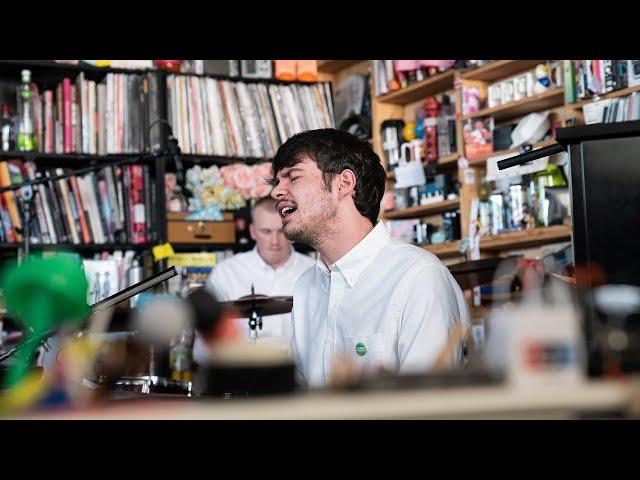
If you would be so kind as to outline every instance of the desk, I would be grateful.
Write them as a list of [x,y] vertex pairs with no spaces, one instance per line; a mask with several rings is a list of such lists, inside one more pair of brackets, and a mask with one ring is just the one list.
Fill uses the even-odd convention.
[[201,398],[118,400],[104,406],[73,412],[34,412],[18,417],[24,419],[134,419],[157,420],[219,420],[240,419],[244,420],[399,419],[568,419],[591,415],[605,417],[616,412],[627,413],[632,404],[633,392],[637,390],[633,383],[595,381],[572,387],[517,388],[505,386],[496,386],[360,392],[311,391],[283,396],[226,400]]

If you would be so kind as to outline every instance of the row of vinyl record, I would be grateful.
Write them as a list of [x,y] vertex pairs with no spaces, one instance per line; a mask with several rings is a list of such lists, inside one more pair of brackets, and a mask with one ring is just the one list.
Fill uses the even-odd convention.
[[[98,171],[34,185],[33,215],[34,219],[30,224],[31,230],[30,241],[34,244],[144,244],[154,240],[154,223],[155,188],[144,188],[152,183],[148,165],[125,165],[117,167],[106,167]],[[22,208],[20,194],[14,191],[6,191],[0,195],[0,243],[22,242],[22,219],[19,212]],[[65,170],[61,168],[36,169],[35,163],[18,160],[0,161],[0,187],[9,186],[26,180],[44,177],[49,178],[64,174]]]
[[107,154],[134,153],[159,148],[161,129],[160,124],[149,131],[149,127],[159,116],[158,78],[154,73],[142,74],[118,74],[108,73],[101,82],[85,79],[84,72],[80,72],[74,81],[67,77],[53,90],[45,90],[35,98],[35,132],[38,143],[38,150],[45,153],[64,153]]
[[167,86],[169,121],[173,127],[173,132],[183,153],[207,155],[262,158],[272,158],[281,144],[294,134],[305,130],[334,127],[333,102],[328,82],[306,85],[295,84],[283,85],[221,80],[211,78],[170,74],[167,78]]
[[640,93],[635,92],[628,96],[610,99],[606,99],[585,104],[583,110],[585,124],[604,123],[610,123],[623,121],[640,120]]
[[640,85],[640,60],[565,60],[564,70],[566,87],[565,93],[568,104],[593,95],[598,95],[629,87]]

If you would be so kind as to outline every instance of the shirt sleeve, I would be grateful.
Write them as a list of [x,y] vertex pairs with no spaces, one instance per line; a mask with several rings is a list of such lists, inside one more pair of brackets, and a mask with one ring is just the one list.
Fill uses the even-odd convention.
[[224,286],[224,278],[223,269],[219,266],[215,266],[207,279],[206,283],[206,287],[213,293],[218,301],[228,301],[232,300],[229,295]]
[[295,365],[296,382],[302,386],[307,386],[308,382],[304,372],[302,360],[297,343],[300,340],[296,334],[295,324],[296,306],[295,298],[300,298],[298,291],[299,279],[295,286],[293,298],[294,300],[290,318],[290,330],[291,334],[290,339],[290,346],[289,350],[291,358]]
[[[399,373],[426,373],[432,368],[436,359],[447,343],[456,326],[461,324],[468,328],[469,314],[464,297],[458,285],[444,268],[438,265],[429,265],[404,280],[407,291],[406,297],[401,305],[398,340]],[[462,365],[463,355],[463,343],[459,342],[452,351],[448,361],[450,367]]]

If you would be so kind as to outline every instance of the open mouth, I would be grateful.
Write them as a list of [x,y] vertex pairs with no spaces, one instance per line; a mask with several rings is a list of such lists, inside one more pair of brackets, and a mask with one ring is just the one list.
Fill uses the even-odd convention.
[[298,209],[294,206],[288,205],[280,208],[279,211],[280,214],[283,219],[289,216]]

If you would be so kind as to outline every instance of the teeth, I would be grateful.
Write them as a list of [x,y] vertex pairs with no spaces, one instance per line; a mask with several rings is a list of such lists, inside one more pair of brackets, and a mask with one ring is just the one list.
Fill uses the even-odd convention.
[[292,211],[293,211],[293,208],[291,207],[284,207],[281,211],[281,213],[283,216],[287,214]]

